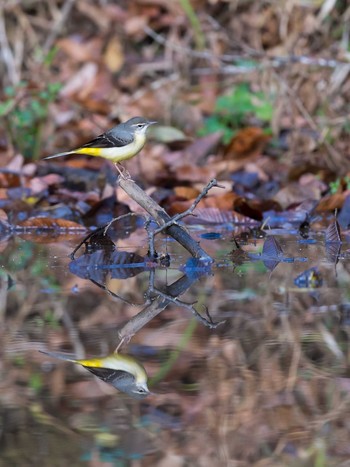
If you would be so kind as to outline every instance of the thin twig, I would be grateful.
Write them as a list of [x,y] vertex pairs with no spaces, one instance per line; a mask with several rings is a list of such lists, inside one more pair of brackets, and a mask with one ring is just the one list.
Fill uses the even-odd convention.
[[102,226],[91,232],[77,245],[69,256],[72,261],[73,259],[74,261],[76,252],[80,249],[82,245],[86,244],[87,241],[92,237],[102,231],[104,236],[108,234],[106,233],[113,223],[124,218],[133,216],[137,216],[144,217],[142,214],[132,213],[130,212],[117,217],[118,218],[113,218],[109,223],[103,226]]
[[20,80],[20,76],[16,68],[16,64],[15,59],[8,40],[6,29],[3,7],[0,7],[0,48],[2,57],[7,69],[8,75],[9,80],[11,84],[17,84]]
[[[184,53],[194,58],[205,59],[212,62],[213,60],[225,63],[231,63],[238,60],[241,61],[243,57],[264,61],[264,63],[257,64],[256,66],[252,65],[248,67],[242,66],[229,66],[220,68],[219,72],[228,74],[251,71],[255,70],[259,68],[273,67],[277,68],[288,64],[299,63],[308,66],[316,66],[324,68],[335,68],[343,64],[348,64],[348,61],[344,61],[332,59],[305,56],[301,55],[275,56],[269,56],[259,51],[252,50],[243,54],[227,54],[217,55],[208,50],[204,51],[195,50],[173,43],[159,34],[148,26],[144,26],[144,32],[156,42],[163,46],[179,52]],[[213,72],[212,69],[202,68],[204,69],[196,69],[197,74]],[[219,71],[215,69],[216,73]]]
[[192,215],[196,207],[202,198],[206,196],[211,188],[215,187],[219,187],[224,188],[218,184],[216,179],[212,179],[197,197],[189,208],[183,212],[176,215],[172,217],[158,228],[153,231],[149,230],[149,223],[146,228],[148,234],[149,242],[149,248],[151,257],[154,257],[155,253],[155,248],[154,244],[155,240],[155,236],[163,231],[167,230],[170,227],[174,225],[179,226],[178,221],[187,216]]
[[122,301],[122,302],[127,304],[133,307],[135,307],[143,305],[144,304],[139,304],[133,303],[122,297],[114,292],[113,292],[105,285],[98,282],[90,277],[89,278],[89,279],[92,283],[100,288],[106,292],[107,292],[108,295],[112,296],[112,297]]
[[113,223],[127,217],[135,216],[144,217],[142,214],[134,213],[130,212],[119,216],[116,218],[114,218],[104,227],[101,228],[104,230],[103,234],[106,235],[108,230]]
[[166,223],[154,231],[154,235],[155,235],[163,231],[172,225],[177,223],[179,220],[192,214],[196,207],[202,199],[204,197],[207,195],[211,188],[215,187],[224,188],[218,184],[216,179],[212,179],[197,197],[189,208],[183,212],[178,214],[174,216]]
[[[302,102],[293,89],[292,90],[285,80],[279,75],[277,79],[281,82],[288,94],[292,97],[294,102],[298,109],[309,125],[313,130],[321,135],[322,133],[318,126],[310,114],[307,110]],[[334,170],[338,170],[343,159],[340,153],[327,141],[323,137],[320,142],[326,149],[328,153],[331,157],[327,158],[326,160],[330,169]]]
[[[186,230],[177,224],[176,220],[172,222],[172,219],[162,207],[161,207],[149,196],[132,180],[119,177],[118,181],[121,188],[151,216],[160,227],[169,224],[165,228],[168,234],[171,236],[186,249],[188,250],[193,257],[208,263],[213,263],[213,259],[201,248],[198,242],[193,239]],[[150,247],[154,249],[154,245]]]
[[215,323],[210,316],[207,309],[206,313],[209,319],[207,319],[198,313],[198,311],[193,307],[196,302],[192,304],[187,303],[180,300],[176,297],[172,297],[165,293],[158,290],[159,289],[154,289],[154,292],[159,296],[183,308],[188,310],[203,324],[211,329],[214,329],[225,322],[225,320]]
[[62,29],[65,25],[68,17],[73,7],[76,0],[66,0],[61,10],[61,15],[52,27],[51,32],[47,38],[43,46],[43,51],[45,55],[51,48],[56,40]]

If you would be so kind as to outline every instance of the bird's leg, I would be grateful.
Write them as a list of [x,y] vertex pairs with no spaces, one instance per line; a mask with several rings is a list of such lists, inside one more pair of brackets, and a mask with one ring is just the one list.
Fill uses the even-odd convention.
[[121,348],[126,339],[126,337],[123,337],[119,343],[117,347],[114,351],[114,353],[118,353],[120,348]]
[[115,166],[119,173],[121,177],[122,178],[126,179],[130,179],[131,177],[129,173],[122,165],[117,162],[116,161]]

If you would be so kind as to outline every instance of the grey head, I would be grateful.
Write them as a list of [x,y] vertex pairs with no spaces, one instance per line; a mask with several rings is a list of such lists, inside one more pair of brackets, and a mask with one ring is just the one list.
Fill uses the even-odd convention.
[[133,374],[122,370],[118,370],[107,368],[99,368],[84,366],[87,369],[93,374],[98,377],[103,381],[110,384],[120,391],[127,394],[135,399],[142,399],[146,397],[150,394],[146,381],[137,382]]
[[118,125],[107,132],[107,134],[115,138],[126,141],[132,141],[135,134],[144,134],[149,126],[158,122],[150,121],[143,117],[133,117],[127,121]]
[[143,399],[149,395],[150,393],[146,382],[136,382],[135,378],[131,375],[127,373],[121,372],[119,373],[124,373],[122,376],[120,374],[110,383],[120,391],[127,394],[135,399]]

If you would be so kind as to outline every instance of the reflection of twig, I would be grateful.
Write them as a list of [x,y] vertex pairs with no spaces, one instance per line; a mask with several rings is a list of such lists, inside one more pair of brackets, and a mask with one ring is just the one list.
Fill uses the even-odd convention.
[[[149,298],[147,306],[135,316],[128,321],[118,332],[120,342],[117,348],[118,350],[124,341],[128,341],[143,327],[150,321],[167,307],[171,303],[175,304],[190,310],[200,322],[211,329],[215,328],[224,322],[223,320],[215,324],[207,312],[208,320],[202,316],[194,309],[193,304],[188,304],[181,301],[177,298],[186,292],[198,278],[194,276],[191,277],[184,275],[168,287],[166,293],[162,292],[154,288],[154,274],[150,278],[149,286],[147,294]],[[155,294],[155,298],[151,299],[151,294]]]
[[74,354],[79,358],[85,358],[85,349],[80,339],[79,333],[75,326],[75,325],[70,315],[67,310],[63,308],[62,304],[59,304],[58,306],[61,313],[62,320],[67,329],[72,343],[74,348]]
[[69,257],[72,261],[75,260],[75,256],[76,252],[80,249],[83,244],[87,244],[85,243],[93,236],[100,231],[103,231],[105,228],[105,226],[103,226],[90,233],[85,237],[83,239],[74,249],[70,254]]
[[98,282],[90,277],[89,280],[94,284],[103,290],[107,292],[107,294],[113,297],[114,298],[116,298],[129,305],[134,307],[139,306],[141,305],[134,303],[133,303],[125,299],[114,292],[113,292],[105,285]]
[[140,214],[134,213],[127,213],[115,218],[114,218],[107,224],[98,228],[92,232],[91,232],[77,245],[69,256],[72,261],[73,259],[74,261],[76,252],[80,249],[82,245],[86,244],[86,243],[90,238],[94,236],[100,232],[103,232],[103,235],[107,235],[107,232],[111,225],[115,222],[124,218],[134,216],[139,216],[144,217]]
[[224,320],[216,323],[213,321],[207,309],[206,310],[206,314],[208,317],[208,319],[199,314],[197,310],[193,307],[196,302],[192,304],[184,302],[180,300],[176,297],[169,296],[169,295],[162,292],[157,289],[154,289],[155,294],[169,301],[170,302],[175,304],[190,311],[200,322],[211,329],[214,329],[225,322]]

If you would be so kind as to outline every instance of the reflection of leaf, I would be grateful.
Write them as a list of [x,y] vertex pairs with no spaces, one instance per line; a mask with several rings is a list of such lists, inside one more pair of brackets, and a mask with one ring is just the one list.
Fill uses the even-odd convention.
[[283,257],[283,250],[278,242],[275,237],[271,236],[267,237],[264,243],[262,251],[263,262],[266,268],[271,271],[276,268],[280,261]]
[[279,258],[283,256],[283,251],[279,243],[274,236],[269,236],[271,237],[267,237],[264,243],[262,251],[262,255],[273,258]]
[[79,230],[84,231],[87,229],[80,224],[65,219],[45,217],[39,217],[37,218],[30,218],[20,223],[16,226],[16,230],[22,230],[22,229],[26,231],[31,230],[37,230],[41,229],[45,231],[50,230],[58,231],[65,230]]
[[70,271],[77,276],[86,279],[90,279],[101,284],[105,282],[106,275],[110,273],[111,278],[124,279],[135,276],[146,270],[146,265],[143,257],[134,253],[116,251],[111,254],[106,254],[105,250],[99,250],[91,254],[85,254],[70,263],[69,266]]
[[327,229],[325,233],[325,239],[326,243],[332,243],[339,244],[341,243],[341,239],[340,228],[338,223],[336,219],[335,221],[330,224]]

